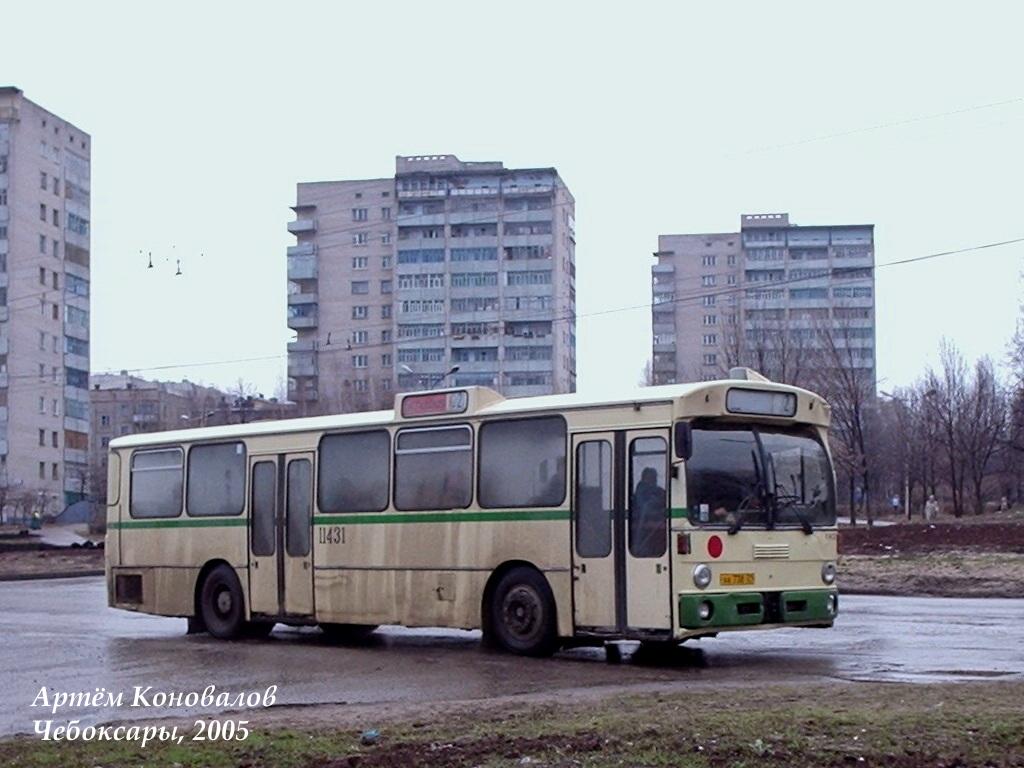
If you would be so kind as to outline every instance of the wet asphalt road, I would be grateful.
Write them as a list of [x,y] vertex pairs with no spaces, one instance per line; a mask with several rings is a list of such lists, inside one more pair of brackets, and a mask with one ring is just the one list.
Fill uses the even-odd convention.
[[[920,682],[1024,678],[1024,600],[915,598],[844,596],[834,629],[731,633],[687,644],[672,655],[655,659],[628,658],[622,665],[607,664],[602,649],[576,649],[549,659],[524,659],[481,649],[477,632],[383,628],[366,644],[356,647],[330,646],[315,629],[297,630],[280,626],[268,640],[226,643],[202,635],[185,636],[185,621],[129,613],[106,608],[103,578],[0,583],[0,643],[3,673],[0,700],[0,736],[32,731],[32,721],[44,715],[30,706],[43,685],[52,691],[91,691],[98,687],[124,692],[129,701],[133,686],[153,686],[153,690],[198,691],[211,684],[234,694],[278,686],[277,703],[425,703],[530,694],[557,694],[601,687],[609,688],[735,686],[801,681],[819,683],[831,680]],[[200,710],[158,710],[122,707],[66,711],[62,716],[92,723],[131,718],[188,715]]]

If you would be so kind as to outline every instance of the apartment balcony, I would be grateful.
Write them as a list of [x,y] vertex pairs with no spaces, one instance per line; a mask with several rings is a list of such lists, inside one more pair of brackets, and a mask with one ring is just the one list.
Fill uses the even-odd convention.
[[554,244],[553,234],[527,234],[525,235],[503,235],[502,245],[507,247],[536,245],[545,246],[550,246]]
[[308,255],[296,256],[289,254],[287,261],[287,275],[289,280],[314,280],[318,279],[318,266],[317,257]]
[[65,430],[79,432],[88,433],[90,429],[90,423],[88,419],[77,418],[69,416],[65,416],[63,421]]
[[448,189],[403,189],[399,188],[396,193],[399,199],[424,199],[443,198],[447,196]]
[[4,355],[8,354],[9,350],[9,339],[6,337],[0,337],[0,355]]
[[[486,373],[496,371],[499,365],[497,359],[492,360],[454,361],[450,364],[459,366],[459,373]],[[418,370],[419,365],[415,366]]]
[[299,340],[287,343],[287,350],[289,354],[305,352],[311,352],[316,350],[316,341],[313,339],[309,339],[305,340]]
[[653,349],[654,353],[674,353],[676,350],[676,346],[675,342],[666,342],[662,343],[653,343]]
[[400,232],[402,227],[413,226],[443,226],[445,223],[445,212],[427,214],[421,213],[399,214],[397,221]]
[[[656,296],[670,296],[674,293],[675,287],[675,282],[667,282],[665,283],[656,283],[652,285],[653,294]],[[713,290],[712,286],[709,290]]]
[[671,264],[658,264],[651,267],[652,275],[663,275],[674,276],[675,272],[675,266]]
[[4,438],[0,438],[0,456],[4,456],[8,455],[9,448],[8,447],[8,441]]
[[291,257],[314,256],[317,252],[317,247],[315,243],[307,242],[287,247],[287,256]]
[[0,423],[6,423],[9,417],[8,410],[8,406],[0,406]]
[[312,233],[317,230],[317,224],[316,219],[308,218],[303,218],[288,223],[287,226],[288,231],[293,234]]
[[66,367],[75,368],[82,371],[89,371],[89,357],[68,352],[64,354],[64,363]]
[[288,294],[288,306],[296,306],[314,304],[318,304],[318,294],[315,292],[300,292],[296,293]]
[[79,464],[88,464],[88,450],[65,448],[63,452],[63,457],[65,462]]
[[8,387],[9,381],[7,372],[0,372],[0,388],[4,388]]
[[[78,324],[65,322],[63,326],[64,335],[84,341],[88,341],[90,334],[89,327]],[[4,353],[7,350],[3,350],[0,354]]]
[[513,183],[506,183],[502,185],[502,193],[507,196],[532,195],[551,194],[554,190],[554,184],[526,184],[520,185]]
[[302,377],[317,376],[317,371],[316,358],[313,354],[294,355],[290,354],[288,358],[288,375],[295,377]]
[[[318,305],[314,303],[302,304],[295,304],[291,302],[291,296],[289,296],[289,308],[288,327],[295,330],[307,328],[315,328],[318,324]],[[295,296],[300,296],[304,294],[295,294]]]
[[8,322],[10,315],[10,311],[8,306],[0,306],[0,322]]
[[552,372],[553,360],[549,359],[530,360],[514,359],[516,360],[505,359],[502,364],[503,370],[507,372],[522,373],[548,373]]
[[544,385],[516,385],[506,384],[501,386],[501,390],[506,397],[522,397],[541,396],[551,394],[554,390],[554,384]]
[[553,209],[549,207],[544,209],[517,211],[507,211],[503,213],[503,218],[505,222],[514,223],[542,222],[548,222],[552,221]]

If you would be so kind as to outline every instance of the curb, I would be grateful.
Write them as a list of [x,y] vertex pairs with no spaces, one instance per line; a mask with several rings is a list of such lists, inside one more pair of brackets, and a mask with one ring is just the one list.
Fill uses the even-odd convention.
[[101,569],[94,569],[96,570],[52,572],[37,574],[8,574],[4,575],[0,574],[0,582],[7,582],[37,580],[45,580],[75,578],[92,577],[105,575],[105,570]]

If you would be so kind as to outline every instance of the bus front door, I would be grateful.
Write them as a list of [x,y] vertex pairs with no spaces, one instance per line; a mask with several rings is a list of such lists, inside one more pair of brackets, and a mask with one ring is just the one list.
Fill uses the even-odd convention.
[[668,540],[669,481],[668,430],[635,430],[574,435],[573,528],[573,586],[574,620],[577,631],[601,634],[659,634],[671,631],[671,609]]
[[313,615],[312,523],[313,501],[312,492],[313,454],[283,454],[276,456],[256,456],[251,459],[250,548],[249,588],[251,613],[266,617],[309,617]]

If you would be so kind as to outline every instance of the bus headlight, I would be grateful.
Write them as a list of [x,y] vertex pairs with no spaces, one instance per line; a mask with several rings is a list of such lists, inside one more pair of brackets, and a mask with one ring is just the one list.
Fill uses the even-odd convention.
[[836,594],[830,594],[827,598],[826,605],[826,609],[830,616],[836,616],[838,609],[838,600]]
[[821,579],[826,585],[830,585],[834,583],[836,576],[836,567],[834,563],[830,562],[826,562],[821,569]]
[[713,604],[709,601],[702,601],[698,607],[698,616],[702,621],[706,621],[710,619],[713,613]]
[[693,571],[693,579],[694,583],[698,588],[703,589],[707,587],[710,583],[712,578],[712,572],[710,567],[705,564],[698,564]]

